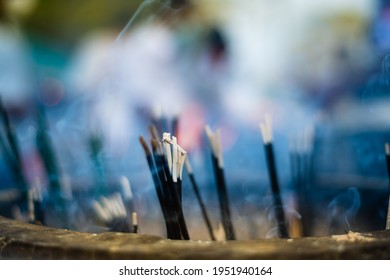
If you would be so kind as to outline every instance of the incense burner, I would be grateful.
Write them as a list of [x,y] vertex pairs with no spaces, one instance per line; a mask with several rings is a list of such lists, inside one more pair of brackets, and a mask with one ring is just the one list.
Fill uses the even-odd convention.
[[368,233],[359,233],[351,232],[347,234],[322,237],[312,237],[293,239],[271,239],[221,242],[213,241],[181,241],[168,240],[162,237],[152,235],[110,232],[97,234],[83,233],[24,223],[0,217],[0,259],[128,259],[250,259],[390,259],[390,231],[379,231]]

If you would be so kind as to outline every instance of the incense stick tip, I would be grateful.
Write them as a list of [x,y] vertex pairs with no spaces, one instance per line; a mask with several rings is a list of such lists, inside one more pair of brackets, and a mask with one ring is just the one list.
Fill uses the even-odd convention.
[[139,139],[140,143],[144,150],[146,155],[149,156],[151,153],[149,148],[143,136],[140,136]]

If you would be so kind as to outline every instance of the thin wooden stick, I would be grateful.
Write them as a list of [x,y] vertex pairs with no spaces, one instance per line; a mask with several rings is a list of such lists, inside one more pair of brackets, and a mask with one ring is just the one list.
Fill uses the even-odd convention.
[[6,141],[0,137],[0,142],[1,148],[5,155],[12,172],[17,185],[20,191],[25,195],[27,194],[27,185],[26,180],[24,176],[23,169],[23,164],[20,150],[15,132],[13,126],[12,126],[7,112],[4,106],[1,97],[0,100],[0,115],[6,138],[8,143],[8,148]]
[[212,226],[211,222],[207,213],[206,207],[201,196],[199,188],[194,176],[192,167],[187,156],[185,163],[186,165],[187,172],[191,182],[194,191],[199,204],[201,209],[202,215],[206,224],[211,240],[215,241],[216,240]]
[[266,157],[267,164],[268,168],[268,173],[272,192],[273,196],[273,200],[277,222],[279,237],[284,238],[288,238],[289,236],[281,197],[278,179],[272,141],[272,130],[270,117],[266,116],[265,123],[260,123],[260,128],[263,139],[264,146]]
[[[389,179],[389,183],[390,181],[390,145],[389,143],[385,143],[385,149],[386,161],[387,171]],[[390,228],[390,197],[389,195],[388,209],[387,213],[386,226],[386,230],[389,230]]]
[[139,233],[139,226],[138,221],[137,212],[132,212],[132,217],[133,231],[131,232],[135,233]]
[[236,240],[232,221],[231,217],[229,199],[226,184],[224,173],[222,150],[220,131],[218,130],[216,133],[212,132],[210,128],[207,125],[205,128],[211,147],[212,155],[212,163],[214,171],[216,182],[220,208],[221,218],[227,241],[228,240]]
[[60,174],[57,160],[50,137],[48,133],[46,117],[42,107],[38,112],[38,126],[36,138],[36,142],[37,148],[41,156],[47,175],[49,183],[50,188],[49,189],[52,194],[59,194],[61,190],[60,179]]
[[88,143],[91,159],[93,163],[95,176],[96,185],[96,189],[95,196],[96,198],[107,194],[107,189],[105,171],[103,161],[103,141],[101,133],[97,132],[90,135]]

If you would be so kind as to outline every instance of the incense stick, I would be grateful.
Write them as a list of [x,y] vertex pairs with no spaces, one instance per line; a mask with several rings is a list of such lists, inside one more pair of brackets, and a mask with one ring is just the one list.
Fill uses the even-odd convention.
[[194,191],[199,204],[201,209],[202,215],[206,224],[211,240],[215,241],[216,239],[214,235],[214,232],[209,218],[207,212],[206,207],[201,196],[199,188],[194,176],[193,172],[192,167],[187,156],[185,163],[187,171],[189,177]]
[[272,139],[272,128],[270,116],[266,115],[265,122],[260,124],[260,128],[263,140],[266,157],[267,164],[268,168],[268,172],[273,198],[273,200],[277,222],[279,237],[284,238],[288,238],[289,236],[285,216],[282,202],[277,174],[276,170],[276,166],[273,148]]
[[129,181],[127,177],[125,176],[121,176],[119,180],[119,182],[121,189],[121,193],[123,197],[124,202],[126,206],[126,208],[131,214],[134,210],[134,207],[133,194],[131,186]]
[[[4,128],[5,134],[7,141],[6,141],[0,137],[0,142],[1,148],[4,153],[12,172],[17,185],[20,191],[22,191],[24,195],[26,195],[27,189],[27,185],[26,180],[24,176],[23,170],[23,166],[20,149],[18,143],[17,138],[13,126],[12,126],[7,112],[4,106],[1,97],[0,99],[0,115],[2,122],[2,127]],[[6,146],[8,142],[8,147]]]
[[135,233],[139,233],[139,229],[138,220],[137,214],[136,212],[132,212],[132,217],[133,231],[131,232]]
[[[387,170],[389,181],[390,183],[390,145],[389,143],[385,143],[385,150],[386,162]],[[387,213],[386,226],[386,230],[389,230],[390,228],[390,197],[389,195],[388,208]]]
[[49,137],[47,126],[47,122],[45,114],[42,107],[38,111],[38,118],[37,122],[38,126],[36,137],[36,144],[44,165],[47,177],[48,177],[49,185],[50,186],[49,191],[53,194],[59,194],[61,190],[60,181],[60,176],[57,159],[54,151],[50,136]]
[[105,171],[103,161],[103,141],[101,133],[94,133],[90,135],[88,141],[88,145],[91,159],[93,163],[95,176],[96,186],[95,197],[99,197],[107,193],[107,188],[106,184]]
[[48,208],[52,208],[56,211],[59,211],[58,215],[63,222],[65,227],[69,227],[69,219],[65,200],[62,194],[62,188],[60,180],[60,174],[59,167],[56,155],[53,146],[51,138],[48,132],[46,115],[45,114],[43,107],[39,107],[37,114],[37,123],[36,142],[36,146],[42,160],[43,164],[46,174],[49,185],[50,200],[48,200]]
[[301,227],[301,236],[310,236],[309,214],[308,199],[307,194],[308,188],[311,182],[311,175],[310,177],[311,170],[310,163],[311,157],[308,151],[308,145],[304,143],[308,141],[304,136],[303,139],[300,135],[290,139],[290,161],[292,177],[294,191],[295,193],[297,205],[297,210],[301,217],[300,221]]
[[231,217],[228,194],[225,180],[224,171],[221,140],[220,129],[216,133],[212,132],[208,125],[207,127],[206,125],[205,130],[210,143],[211,148],[212,162],[216,182],[220,208],[221,218],[227,241],[228,240],[235,240],[235,235]]

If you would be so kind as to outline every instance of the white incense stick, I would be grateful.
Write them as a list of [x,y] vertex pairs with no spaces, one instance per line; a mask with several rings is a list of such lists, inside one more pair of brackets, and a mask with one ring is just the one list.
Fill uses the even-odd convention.
[[167,158],[168,166],[170,174],[172,174],[172,159],[171,148],[171,144],[172,142],[170,133],[163,133],[163,142],[165,154],[166,158]]
[[133,195],[131,186],[129,181],[127,177],[125,176],[121,176],[120,179],[120,184],[123,197],[125,201],[129,201],[133,199]]
[[138,221],[137,212],[132,212],[132,221],[133,225],[137,225],[138,227]]
[[186,153],[185,151],[181,149],[181,151],[179,148],[179,159],[178,163],[179,177],[181,181],[182,179],[183,168],[186,161]]
[[216,241],[226,241],[226,235],[224,229],[224,228],[221,222],[220,223],[219,221],[218,226],[215,230],[214,228],[214,234]]
[[101,222],[105,222],[105,223],[109,221],[110,217],[110,216],[98,201],[93,201],[92,203],[92,207],[94,212],[97,217]]
[[265,121],[262,123],[260,123],[260,129],[262,136],[263,142],[264,144],[268,144],[272,142],[272,123],[271,118],[269,114],[266,114],[265,117]]
[[221,134],[220,129],[217,129],[214,133],[207,124],[205,127],[205,131],[210,143],[212,153],[217,160],[218,164],[218,167],[223,168],[224,164],[223,159],[223,155],[221,139]]
[[139,228],[138,221],[137,212],[132,212],[132,219],[133,229],[133,233],[139,233]]
[[172,174],[173,182],[177,182],[178,176],[178,156],[177,141],[176,137],[172,136],[172,154],[173,152],[172,159]]
[[188,173],[189,174],[193,174],[193,171],[192,166],[188,158],[189,157],[186,157],[185,162],[186,169]]
[[121,195],[117,192],[113,194],[111,198],[113,205],[115,205],[116,215],[117,213],[116,217],[123,218],[127,216],[126,208],[123,202]]

